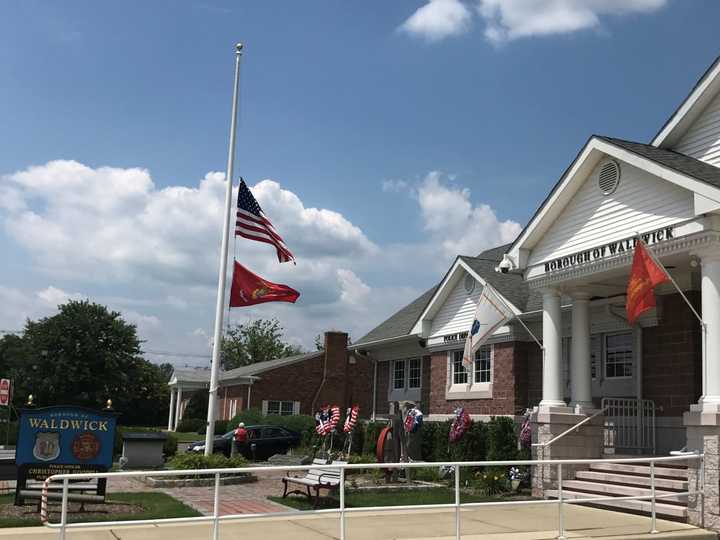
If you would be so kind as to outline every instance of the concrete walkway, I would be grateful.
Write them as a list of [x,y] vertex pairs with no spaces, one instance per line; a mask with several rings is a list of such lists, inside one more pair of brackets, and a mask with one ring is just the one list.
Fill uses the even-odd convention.
[[[566,508],[566,538],[615,540],[619,539],[646,540],[692,539],[701,540],[718,539],[716,534],[683,524],[658,520],[659,534],[649,535],[650,518],[603,510],[569,505]],[[462,536],[464,540],[550,540],[557,536],[557,508],[553,505],[529,505],[520,507],[491,507],[462,510]],[[351,514],[347,516],[346,540],[452,540],[454,536],[454,511],[429,510],[408,512],[392,511],[368,514]],[[334,516],[322,516],[298,515],[298,517],[270,517],[221,523],[220,540],[260,539],[265,540],[326,540],[339,538],[339,519]],[[183,525],[144,526],[69,530],[67,540],[177,540],[206,539],[210,537],[210,524],[187,524]],[[57,530],[37,528],[0,529],[0,540],[15,538],[19,540],[48,540],[58,538]]]

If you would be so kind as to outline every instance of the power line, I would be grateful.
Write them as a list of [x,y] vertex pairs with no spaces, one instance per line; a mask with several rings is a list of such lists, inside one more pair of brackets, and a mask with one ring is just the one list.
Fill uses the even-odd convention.
[[143,353],[161,356],[187,357],[192,358],[203,358],[205,359],[213,357],[209,354],[204,354],[183,353],[168,351],[162,351],[144,350]]

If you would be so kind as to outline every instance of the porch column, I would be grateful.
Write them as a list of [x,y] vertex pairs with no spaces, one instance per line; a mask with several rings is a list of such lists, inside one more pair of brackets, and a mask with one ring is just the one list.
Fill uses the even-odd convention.
[[590,295],[584,292],[576,292],[573,294],[572,317],[571,364],[570,368],[571,384],[571,407],[578,406],[582,409],[589,409],[593,408],[591,384],[591,354],[590,331],[589,304]]
[[701,266],[701,314],[706,326],[703,338],[703,361],[704,365],[703,382],[703,394],[701,400],[704,409],[712,408],[715,412],[720,409],[720,252],[702,253]]
[[543,294],[543,345],[544,349],[543,368],[543,393],[540,407],[554,407],[566,405],[563,399],[562,370],[561,321],[560,294],[556,289],[544,289]]
[[175,414],[175,430],[177,430],[178,425],[181,419],[181,407],[183,394],[182,387],[178,382],[177,391]]
[[174,430],[173,418],[173,414],[175,406],[176,392],[175,388],[170,387],[170,399],[168,419],[168,431]]

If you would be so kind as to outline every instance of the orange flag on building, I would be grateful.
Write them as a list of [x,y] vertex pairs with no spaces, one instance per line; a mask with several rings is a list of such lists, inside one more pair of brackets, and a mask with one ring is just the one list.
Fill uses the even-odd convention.
[[629,324],[634,324],[641,314],[656,306],[654,288],[658,285],[670,281],[670,278],[665,270],[648,251],[643,241],[638,239],[636,243],[631,272],[627,288],[626,307]]

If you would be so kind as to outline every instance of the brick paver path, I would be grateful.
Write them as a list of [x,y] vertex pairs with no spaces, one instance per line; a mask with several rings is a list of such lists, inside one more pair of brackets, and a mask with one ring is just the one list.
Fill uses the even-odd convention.
[[[239,514],[274,513],[288,511],[293,509],[267,500],[268,495],[281,496],[283,488],[281,473],[263,473],[259,471],[257,482],[220,487],[220,515]],[[213,487],[152,488],[133,478],[120,478],[111,480],[108,485],[108,491],[111,497],[112,492],[155,491],[160,491],[172,496],[206,515],[211,515],[213,511]]]

